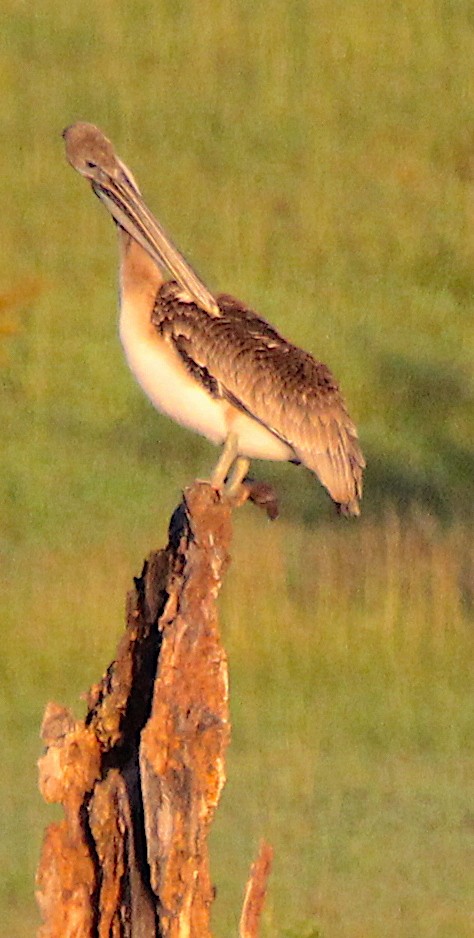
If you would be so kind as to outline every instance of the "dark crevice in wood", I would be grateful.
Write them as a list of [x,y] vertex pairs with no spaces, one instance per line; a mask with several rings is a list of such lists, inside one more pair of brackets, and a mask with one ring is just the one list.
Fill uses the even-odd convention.
[[91,935],[95,938],[99,933],[99,899],[101,887],[102,870],[94,839],[89,822],[89,805],[93,792],[86,794],[83,802],[79,809],[79,819],[84,835],[85,840],[90,856],[94,871],[94,880],[91,889],[90,903],[91,907]]

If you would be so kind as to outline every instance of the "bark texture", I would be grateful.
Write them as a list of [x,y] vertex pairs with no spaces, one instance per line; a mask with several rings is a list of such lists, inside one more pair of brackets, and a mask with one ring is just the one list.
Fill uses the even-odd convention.
[[[62,803],[65,818],[46,829],[37,878],[37,895],[43,922],[37,938],[154,938],[207,938],[210,934],[210,912],[213,895],[208,858],[207,837],[225,779],[225,754],[229,739],[227,660],[218,631],[216,600],[227,564],[231,535],[230,509],[207,484],[197,483],[187,490],[171,520],[168,547],[149,556],[128,598],[127,626],[114,660],[99,683],[89,690],[87,717],[77,722],[68,710],[54,703],[47,706],[41,732],[47,750],[39,762],[41,791],[46,801]],[[259,930],[250,915],[243,932],[247,936]]]

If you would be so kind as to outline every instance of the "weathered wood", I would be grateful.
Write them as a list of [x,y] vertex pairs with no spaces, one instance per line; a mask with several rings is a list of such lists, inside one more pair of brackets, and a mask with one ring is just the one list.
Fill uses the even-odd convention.
[[256,861],[252,865],[249,878],[246,887],[242,911],[239,926],[239,938],[259,938],[261,919],[267,890],[267,886],[273,860],[273,849],[268,843],[262,842]]
[[[43,922],[37,938],[210,938],[210,911],[214,892],[210,878],[207,837],[225,780],[225,754],[230,735],[227,662],[218,631],[216,600],[227,565],[231,534],[231,510],[208,484],[198,482],[188,489],[171,519],[168,546],[149,556],[127,602],[127,625],[114,660],[98,684],[87,693],[88,712],[84,720],[75,720],[68,709],[48,703],[41,732],[47,750],[39,762],[41,791],[46,801],[62,803],[65,818],[46,830],[37,877],[37,895]],[[269,848],[265,848],[251,873],[241,923],[242,938],[256,938],[270,862]],[[268,498],[265,492],[259,502],[268,509]]]

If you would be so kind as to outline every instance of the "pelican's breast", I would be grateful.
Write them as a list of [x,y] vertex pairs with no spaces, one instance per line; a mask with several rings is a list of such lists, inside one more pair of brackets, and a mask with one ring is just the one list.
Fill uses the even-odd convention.
[[138,316],[136,303],[124,299],[120,310],[119,333],[129,367],[145,393],[157,409],[180,424],[201,434],[217,444],[224,443],[227,434],[225,402],[215,399],[191,377],[171,344],[164,338],[159,336],[147,316]]

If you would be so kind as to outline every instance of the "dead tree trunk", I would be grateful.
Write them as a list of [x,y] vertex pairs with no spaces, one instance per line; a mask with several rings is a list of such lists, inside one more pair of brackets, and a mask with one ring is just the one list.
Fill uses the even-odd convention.
[[[207,837],[225,780],[225,753],[230,738],[227,662],[218,631],[216,600],[226,568],[231,537],[231,512],[208,484],[193,484],[171,518],[168,547],[149,556],[128,598],[127,627],[114,660],[100,682],[89,690],[86,720],[75,721],[68,709],[49,703],[41,729],[47,752],[40,760],[40,789],[46,801],[62,803],[65,817],[46,830],[37,877],[37,895],[43,922],[37,938],[210,938],[210,914],[213,892],[209,869]],[[271,849],[264,845],[247,884],[240,928],[242,938],[257,936],[271,858]]]

